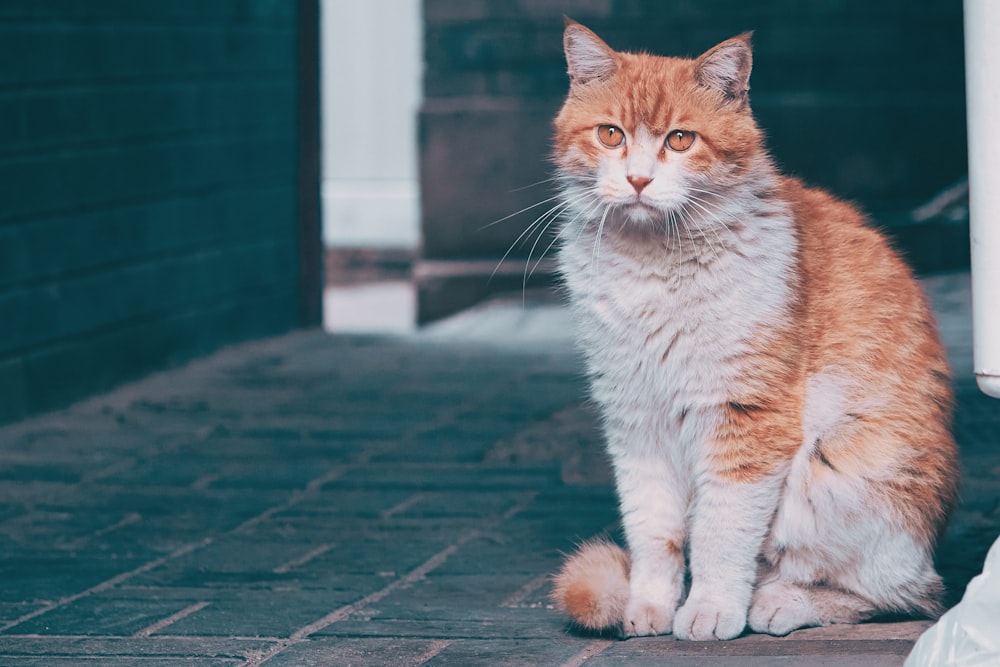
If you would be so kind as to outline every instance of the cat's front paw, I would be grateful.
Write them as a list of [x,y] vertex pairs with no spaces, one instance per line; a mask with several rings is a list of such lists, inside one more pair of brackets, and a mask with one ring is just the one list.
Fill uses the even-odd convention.
[[674,616],[674,610],[673,606],[658,604],[648,600],[634,598],[629,600],[625,613],[622,630],[625,637],[649,636],[654,635],[669,634],[672,628]]
[[812,604],[799,588],[775,583],[763,586],[755,592],[748,617],[748,623],[753,632],[783,636],[799,628],[815,624]]
[[700,641],[733,639],[742,633],[746,625],[747,613],[745,608],[723,601],[701,598],[691,598],[677,611],[673,625],[673,633],[679,639]]

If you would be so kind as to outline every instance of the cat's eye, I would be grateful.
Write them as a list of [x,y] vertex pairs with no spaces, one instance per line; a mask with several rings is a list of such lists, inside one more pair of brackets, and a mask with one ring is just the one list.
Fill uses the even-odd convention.
[[671,149],[676,152],[683,152],[690,148],[694,141],[696,136],[694,132],[679,130],[675,130],[668,133],[665,144]]
[[622,146],[625,140],[624,132],[619,128],[613,125],[601,125],[597,127],[597,135],[600,142],[605,146],[609,148],[616,148]]

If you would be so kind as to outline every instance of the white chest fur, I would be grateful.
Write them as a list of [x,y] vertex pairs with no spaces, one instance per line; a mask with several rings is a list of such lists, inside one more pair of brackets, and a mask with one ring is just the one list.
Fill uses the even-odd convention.
[[[579,321],[579,338],[591,372],[593,398],[602,406],[606,420],[617,422],[617,427],[647,431],[632,440],[662,451],[664,447],[688,449],[707,433],[718,410],[739,379],[741,370],[737,361],[771,320],[783,317],[792,294],[789,282],[795,254],[794,238],[786,216],[750,220],[736,229],[711,230],[711,243],[683,245],[677,238],[604,232],[598,247],[595,232],[586,230],[563,245],[559,258]],[[613,454],[619,444],[608,442]]]

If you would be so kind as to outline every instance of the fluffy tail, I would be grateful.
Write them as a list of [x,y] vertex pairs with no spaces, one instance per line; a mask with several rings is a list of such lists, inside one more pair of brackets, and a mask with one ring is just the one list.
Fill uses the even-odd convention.
[[630,560],[627,553],[619,546],[609,541],[601,539],[584,542],[575,553],[567,559],[554,579],[552,598],[556,607],[568,615],[575,624],[584,629],[592,631],[603,631],[620,627],[628,599]]

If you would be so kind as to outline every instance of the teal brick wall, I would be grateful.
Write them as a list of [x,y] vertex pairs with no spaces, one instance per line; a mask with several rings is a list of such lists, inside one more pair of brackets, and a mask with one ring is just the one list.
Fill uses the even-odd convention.
[[127,379],[205,353],[229,342],[282,332],[299,324],[299,243],[297,221],[297,3],[290,0],[6,0],[0,4],[0,422],[55,407]]

